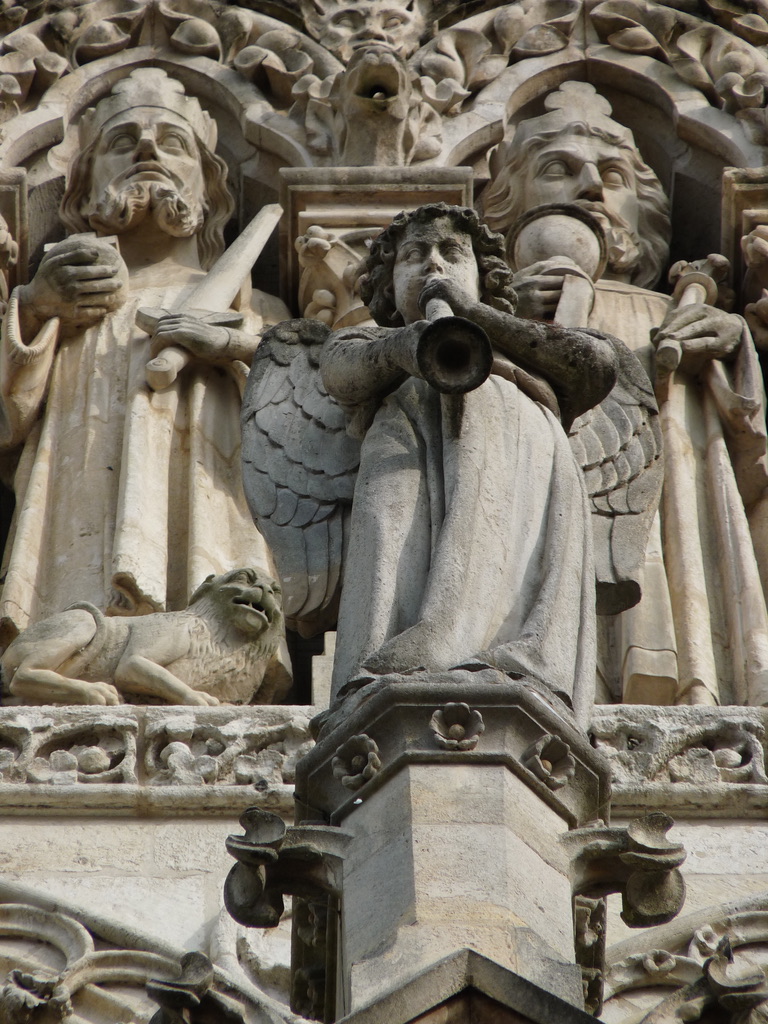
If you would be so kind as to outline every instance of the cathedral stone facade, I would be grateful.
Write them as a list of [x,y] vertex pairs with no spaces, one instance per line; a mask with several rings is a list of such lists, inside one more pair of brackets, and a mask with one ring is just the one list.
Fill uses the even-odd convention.
[[0,519],[4,547],[0,599],[0,1024],[297,1024],[301,1021],[580,1024],[755,1024],[768,1014],[768,740],[768,447],[762,362],[768,343],[768,9],[762,0],[247,0],[7,0],[0,12]]

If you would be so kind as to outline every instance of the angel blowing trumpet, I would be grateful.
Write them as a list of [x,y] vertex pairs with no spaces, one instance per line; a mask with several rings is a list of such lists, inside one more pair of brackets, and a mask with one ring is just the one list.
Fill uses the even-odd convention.
[[[550,688],[572,707],[582,725],[590,711],[595,669],[595,573],[599,594],[618,593],[607,605],[614,612],[640,597],[636,579],[660,487],[658,419],[650,383],[632,354],[616,339],[590,330],[564,329],[517,317],[501,236],[491,233],[472,210],[435,204],[398,216],[374,242],[364,267],[362,293],[378,325],[336,331],[310,320],[287,321],[268,333],[257,351],[243,405],[245,489],[255,520],[271,547],[282,579],[286,619],[307,636],[339,624],[333,686],[336,696],[375,676],[490,667]],[[456,394],[434,389],[418,357],[420,341],[442,325],[424,318],[437,299],[488,336],[493,369],[472,391]],[[595,534],[605,550],[593,552],[592,522],[601,519]],[[606,500],[613,528],[604,529]]]

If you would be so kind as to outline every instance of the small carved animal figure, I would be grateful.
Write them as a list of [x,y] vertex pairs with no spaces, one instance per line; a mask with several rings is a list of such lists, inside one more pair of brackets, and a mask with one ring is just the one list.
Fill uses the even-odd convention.
[[283,633],[282,595],[279,585],[259,570],[244,567],[216,577],[210,575],[193,595],[186,610],[131,617],[107,617],[91,604],[80,604],[29,627],[12,642],[0,660],[4,688],[29,703],[92,704],[118,705],[123,694],[134,693],[174,704],[213,705],[221,703],[267,703],[282,696],[291,680],[275,655]]

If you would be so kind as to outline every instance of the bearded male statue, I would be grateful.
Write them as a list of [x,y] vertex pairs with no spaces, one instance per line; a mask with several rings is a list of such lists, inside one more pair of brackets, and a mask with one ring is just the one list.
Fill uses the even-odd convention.
[[[47,251],[32,281],[12,294],[2,333],[0,443],[12,470],[17,509],[6,553],[1,613],[7,640],[19,629],[83,600],[115,615],[184,608],[192,591],[211,573],[220,574],[242,564],[266,565],[266,550],[251,521],[242,492],[239,465],[241,387],[263,324],[277,322],[289,314],[279,300],[241,287],[239,304],[245,329],[237,330],[179,314],[162,317],[152,340],[135,325],[138,308],[183,309],[184,298],[223,251],[223,229],[234,207],[226,185],[227,166],[215,154],[216,124],[180,84],[159,70],[142,68],[125,78],[80,121],[80,148],[69,170],[60,215],[71,235]],[[145,364],[167,345],[183,346],[191,357],[171,387],[153,393],[145,381]]]
[[[631,132],[612,118],[610,105],[587,83],[568,82],[545,99],[545,114],[519,123],[512,141],[495,153],[492,182],[482,198],[483,213],[490,227],[506,233],[511,262],[519,226],[536,206],[572,203],[599,220],[605,239],[606,266],[595,286],[588,325],[620,337],[636,354],[657,386],[667,456],[660,525],[652,532],[647,553],[641,603],[605,625],[605,647],[601,659],[605,677],[620,679],[624,701],[647,703],[764,703],[768,701],[768,625],[763,588],[768,578],[768,549],[765,543],[766,446],[760,374],[753,343],[741,318],[700,302],[678,306],[670,297],[650,290],[666,265],[670,228],[669,205],[657,177],[640,156]],[[523,315],[556,320],[565,277],[579,272],[560,257],[518,267],[513,281]],[[666,374],[654,365],[654,349],[662,345],[682,353],[678,370]],[[559,257],[563,250],[542,254]]]

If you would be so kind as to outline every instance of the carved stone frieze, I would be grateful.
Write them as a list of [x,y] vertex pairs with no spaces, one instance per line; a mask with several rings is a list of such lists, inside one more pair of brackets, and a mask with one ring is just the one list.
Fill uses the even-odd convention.
[[[765,98],[768,81],[768,61],[762,48],[768,36],[768,23],[761,15],[752,13],[748,20],[738,16],[731,18],[728,30],[657,4],[619,0],[607,0],[592,9],[590,17],[601,39],[620,51],[652,57],[669,65],[684,82],[701,91],[712,105],[735,115],[750,138],[760,144],[766,144]],[[716,9],[721,16],[725,14],[724,7],[718,4]]]
[[590,730],[596,747],[609,758],[612,768],[614,806],[620,811],[649,806],[669,808],[678,816],[690,814],[693,806],[706,806],[710,814],[732,816],[736,810],[750,816],[764,808],[768,792],[768,779],[765,768],[765,726],[768,716],[764,709],[660,707],[655,708],[624,706],[596,708]]
[[296,762],[313,746],[309,733],[309,708],[183,708],[133,707],[87,708],[0,708],[0,807],[6,812],[49,808],[53,797],[63,809],[96,814],[105,807],[126,814],[140,804],[161,809],[209,808],[216,813],[235,810],[250,802],[286,813],[291,809]]

